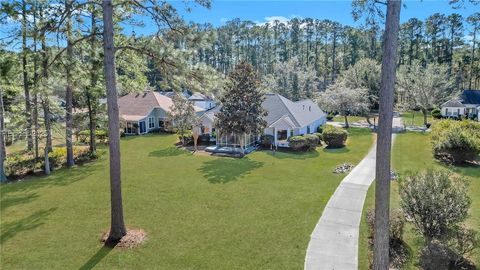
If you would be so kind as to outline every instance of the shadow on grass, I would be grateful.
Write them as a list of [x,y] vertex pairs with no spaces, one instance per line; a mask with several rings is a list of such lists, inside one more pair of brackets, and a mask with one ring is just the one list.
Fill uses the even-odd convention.
[[205,162],[199,169],[210,182],[216,184],[224,184],[233,181],[237,180],[239,178],[244,176],[255,169],[262,167],[264,163],[262,162],[254,161],[247,158],[238,159],[230,158],[220,158]]
[[113,249],[114,248],[110,246],[104,245],[83,265],[78,269],[81,270],[87,270],[92,269],[110,253]]
[[[14,192],[18,192],[31,191],[40,188],[52,186],[65,186],[84,179],[88,177],[103,168],[104,164],[101,160],[103,157],[101,159],[80,165],[73,168],[63,168],[53,171],[51,175],[47,176],[30,176],[18,181],[13,181],[2,185],[0,192],[0,198],[5,198],[7,194]],[[1,207],[4,207],[2,199]]]
[[347,147],[335,148],[329,147],[325,147],[324,149],[323,147],[323,152],[327,153],[338,154],[350,152],[350,149]]
[[319,154],[317,150],[313,151],[302,152],[290,150],[284,149],[286,150],[276,150],[278,151],[267,150],[263,151],[274,158],[283,159],[298,159],[302,160],[311,158],[315,158],[319,156]]
[[44,224],[48,216],[58,209],[57,208],[51,208],[47,210],[43,210],[37,211],[32,214],[31,215],[16,221],[9,222],[2,224],[1,228],[0,243],[4,243],[8,240],[12,238],[19,233],[30,230],[34,229]]
[[0,206],[2,211],[9,207],[28,203],[34,200],[39,197],[38,193],[29,193],[25,194],[20,194],[14,195],[6,194],[2,195],[1,201],[0,202]]
[[187,154],[188,153],[184,150],[173,146],[171,147],[170,147],[154,151],[150,152],[149,155],[149,156],[154,157],[169,157],[183,155]]

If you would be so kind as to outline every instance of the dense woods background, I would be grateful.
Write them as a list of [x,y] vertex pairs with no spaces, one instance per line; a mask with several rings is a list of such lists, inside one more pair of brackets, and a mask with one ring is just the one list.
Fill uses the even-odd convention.
[[[326,19],[301,18],[263,23],[234,19],[219,27],[208,24],[186,23],[169,3],[158,1],[126,1],[114,6],[117,81],[119,95],[147,90],[211,92],[217,96],[221,95],[225,78],[241,60],[250,63],[259,76],[264,91],[277,92],[294,100],[310,98],[320,101],[321,94],[330,86],[347,92],[367,90],[369,102],[368,109],[377,109],[380,62],[382,57],[383,23],[381,16],[362,18],[358,12],[358,1],[353,1],[352,15],[361,22],[361,26],[354,27]],[[67,145],[76,131],[106,127],[106,112],[101,100],[105,98],[103,68],[101,7],[93,2],[68,0],[64,1],[24,0],[2,2],[0,21],[5,30],[1,40],[0,54],[2,62],[12,66],[2,76],[1,86],[7,129],[26,136],[28,149],[38,154],[38,140],[45,139],[51,149],[51,125],[44,115],[53,115],[52,120],[64,121],[68,130],[65,134]],[[457,94],[462,89],[480,89],[480,65],[478,47],[480,16],[478,12],[466,18],[454,13],[450,15],[436,13],[423,20],[412,18],[401,24],[397,64],[406,73],[421,68],[445,71],[439,80],[444,80],[441,97],[424,103],[427,108],[438,106],[441,101]],[[139,36],[128,28],[132,26],[154,28],[150,36]],[[399,87],[398,104],[407,99],[404,94],[408,87]],[[210,1],[195,1],[206,7],[210,6]],[[418,103],[401,108],[422,108]],[[143,22],[146,17],[150,18],[150,25]],[[91,152],[95,151],[95,145],[91,145]],[[402,76],[413,80],[412,76]],[[432,83],[430,88],[437,87]]]

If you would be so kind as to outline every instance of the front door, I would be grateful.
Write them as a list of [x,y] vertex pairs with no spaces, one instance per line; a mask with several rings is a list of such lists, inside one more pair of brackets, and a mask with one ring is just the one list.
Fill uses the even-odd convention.
[[146,126],[145,121],[140,121],[139,124],[139,133],[142,134],[146,132]]

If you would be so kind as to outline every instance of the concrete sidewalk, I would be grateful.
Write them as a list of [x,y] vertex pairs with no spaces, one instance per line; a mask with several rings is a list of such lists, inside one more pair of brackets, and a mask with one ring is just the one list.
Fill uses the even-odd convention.
[[[358,269],[358,249],[359,227],[364,203],[368,189],[375,177],[376,149],[376,142],[372,148],[366,156],[342,181],[330,199],[325,208],[320,219],[311,235],[311,237],[306,254],[304,269],[309,270],[348,270]],[[395,117],[393,123],[394,130],[402,125],[401,119]],[[395,133],[392,137],[392,144],[395,137]]]

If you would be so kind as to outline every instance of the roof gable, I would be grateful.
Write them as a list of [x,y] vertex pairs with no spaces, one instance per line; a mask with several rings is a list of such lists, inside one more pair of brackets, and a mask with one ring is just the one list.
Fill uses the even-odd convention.
[[268,113],[266,117],[267,125],[269,126],[282,117],[288,116],[291,122],[298,128],[303,127],[317,120],[326,114],[319,108],[317,104],[310,100],[309,99],[296,102],[294,102],[278,94],[267,94],[265,101],[261,104]]

